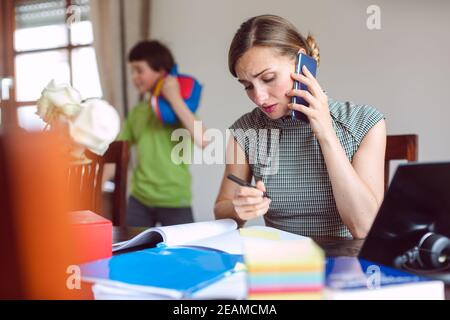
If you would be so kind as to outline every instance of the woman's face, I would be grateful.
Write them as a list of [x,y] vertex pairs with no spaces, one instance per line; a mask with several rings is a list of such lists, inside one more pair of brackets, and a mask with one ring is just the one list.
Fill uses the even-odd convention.
[[290,75],[294,70],[295,59],[280,55],[273,48],[256,46],[250,49],[237,61],[235,69],[239,82],[243,84],[249,98],[271,119],[278,119],[290,113],[287,104],[290,103],[290,98],[286,96],[287,92],[293,88],[293,81]]

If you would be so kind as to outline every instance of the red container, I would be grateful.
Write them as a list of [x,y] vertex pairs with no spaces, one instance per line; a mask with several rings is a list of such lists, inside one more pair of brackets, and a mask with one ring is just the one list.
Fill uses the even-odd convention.
[[80,264],[104,258],[110,257],[112,254],[112,225],[111,221],[98,215],[91,211],[85,210],[87,211],[76,211],[70,213],[71,226],[72,226],[75,243],[76,260],[75,263]]

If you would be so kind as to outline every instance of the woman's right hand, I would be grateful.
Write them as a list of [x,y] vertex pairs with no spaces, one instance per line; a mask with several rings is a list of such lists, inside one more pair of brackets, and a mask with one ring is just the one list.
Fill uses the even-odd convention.
[[271,200],[266,197],[263,197],[263,194],[266,190],[263,182],[259,180],[256,184],[256,188],[248,187],[241,187],[237,188],[234,197],[232,201],[234,208],[240,219],[247,221],[258,217],[263,215],[267,213]]

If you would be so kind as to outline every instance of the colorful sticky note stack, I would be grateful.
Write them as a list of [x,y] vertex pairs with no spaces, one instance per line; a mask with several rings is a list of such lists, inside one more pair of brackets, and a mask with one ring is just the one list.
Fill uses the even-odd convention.
[[242,234],[244,241],[244,251],[245,261],[248,271],[248,299],[322,299],[325,280],[324,265],[325,267],[325,258],[323,250],[313,241],[308,238],[297,240],[277,240],[267,236],[261,237],[250,236]]

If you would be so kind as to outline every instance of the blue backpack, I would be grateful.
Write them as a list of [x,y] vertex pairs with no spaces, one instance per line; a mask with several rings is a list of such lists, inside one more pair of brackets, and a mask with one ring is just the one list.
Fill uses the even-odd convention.
[[[179,83],[182,98],[190,110],[195,113],[199,105],[201,95],[202,87],[194,77],[182,74],[178,74],[177,65],[174,65],[169,74],[175,76]],[[175,113],[172,109],[168,101],[164,97],[161,92],[161,90],[164,79],[160,79],[156,85],[151,100],[152,107],[159,120],[164,124],[175,124],[179,121]]]

